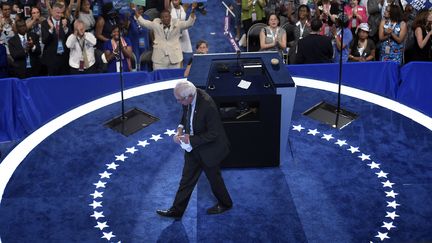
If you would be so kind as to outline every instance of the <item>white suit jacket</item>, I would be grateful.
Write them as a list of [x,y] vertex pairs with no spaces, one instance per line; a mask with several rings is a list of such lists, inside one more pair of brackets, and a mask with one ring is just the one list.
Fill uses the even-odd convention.
[[189,17],[187,21],[185,21],[174,19],[171,20],[169,31],[165,32],[163,28],[163,24],[159,18],[156,18],[152,21],[146,20],[140,16],[138,19],[138,23],[148,29],[153,30],[155,38],[153,44],[153,50],[152,59],[153,63],[164,63],[162,60],[169,58],[170,63],[173,64],[181,62],[183,60],[183,56],[180,42],[180,38],[182,30],[193,26],[195,21],[195,17]]

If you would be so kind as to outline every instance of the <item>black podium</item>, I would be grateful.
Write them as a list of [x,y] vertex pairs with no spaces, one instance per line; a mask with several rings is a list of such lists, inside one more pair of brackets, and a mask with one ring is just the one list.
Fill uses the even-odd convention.
[[[188,79],[198,87],[204,89],[210,94],[217,104],[223,124],[231,144],[231,152],[222,163],[222,167],[251,167],[278,166],[286,153],[288,134],[295,94],[295,85],[277,52],[262,52],[260,53],[244,53],[240,57],[236,54],[225,54],[195,55],[191,71]],[[272,65],[271,59],[277,59],[280,64]],[[249,87],[238,87],[242,83],[248,83]]]

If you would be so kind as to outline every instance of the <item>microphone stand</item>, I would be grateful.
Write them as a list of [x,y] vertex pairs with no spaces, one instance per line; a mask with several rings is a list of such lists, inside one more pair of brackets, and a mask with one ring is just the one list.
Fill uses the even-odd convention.
[[122,56],[124,56],[123,53],[122,40],[121,42],[122,36],[122,29],[120,29],[119,32],[120,33],[119,36],[118,44],[119,50],[119,57],[120,61],[119,65],[120,69],[119,76],[120,76],[121,92],[121,111],[122,111],[121,115],[121,119],[124,120],[126,119],[124,105],[124,89],[123,70],[123,61]]
[[115,58],[120,61],[119,66],[120,87],[121,99],[121,115],[113,118],[104,124],[105,126],[110,128],[126,136],[128,136],[142,129],[159,120],[160,119],[135,107],[125,113],[124,85],[123,72],[123,61],[124,53],[123,55],[124,48],[122,45],[122,28],[120,28],[120,37],[118,41],[119,56]]
[[[342,5],[341,15],[341,19],[338,20],[340,24],[341,30],[341,45],[339,57],[339,72],[338,81],[337,106],[335,107],[334,105],[328,104],[323,101],[314,106],[303,113],[305,115],[317,120],[325,123],[332,126],[333,128],[337,128],[341,129],[349,124],[359,116],[352,112],[345,110],[341,109],[341,93],[342,79],[343,61],[342,63],[343,55],[343,46],[345,26],[344,21],[345,17],[344,8],[347,0],[342,0],[341,7]],[[336,48],[337,50],[337,43]]]

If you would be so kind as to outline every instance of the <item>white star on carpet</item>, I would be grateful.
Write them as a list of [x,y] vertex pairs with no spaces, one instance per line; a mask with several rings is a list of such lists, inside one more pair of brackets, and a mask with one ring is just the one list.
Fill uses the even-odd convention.
[[395,211],[393,212],[385,212],[388,214],[384,217],[388,217],[392,219],[393,220],[397,217],[399,217],[399,215],[397,215]]
[[387,178],[388,173],[384,173],[382,170],[378,173],[374,173],[379,177],[377,178]]
[[124,162],[126,158],[127,160],[128,157],[123,154],[119,155],[115,155],[116,159],[117,162],[119,160]]
[[176,130],[171,130],[167,129],[165,133],[163,133],[169,136],[175,135],[176,134]]
[[99,207],[102,207],[102,201],[98,201],[92,200],[94,201],[90,204],[88,205],[94,208],[92,209],[95,209]]
[[133,154],[138,151],[135,147],[130,147],[132,148],[127,148],[126,151],[126,153],[130,153]]
[[363,153],[361,154],[363,155],[357,157],[360,158],[361,158],[362,161],[366,160],[370,160],[370,155],[367,155]]
[[98,219],[106,216],[103,215],[103,211],[101,212],[94,211],[92,215],[90,216],[93,217],[96,219],[94,220],[98,220]]
[[392,186],[396,183],[392,183],[388,180],[385,182],[381,182],[383,185],[383,187],[388,187],[392,188]]
[[323,136],[321,138],[326,140],[329,141],[332,139],[333,139],[335,138],[331,135],[333,134],[323,134]]
[[110,233],[103,232],[103,236],[100,238],[106,238],[108,241],[112,238],[117,236],[113,235],[113,232],[108,232]]
[[98,229],[103,230],[105,228],[109,227],[107,224],[106,220],[105,222],[100,223],[102,222],[97,222],[97,225],[93,227],[98,228],[100,228]]
[[396,202],[395,200],[391,202],[387,202],[387,207],[391,207],[395,209],[397,209],[395,208],[401,205],[396,203],[398,202]]
[[92,184],[96,186],[96,188],[105,188],[105,186],[107,183],[106,182],[99,181],[96,183],[94,183]]
[[385,191],[386,195],[386,197],[390,197],[395,198],[396,195],[398,195],[398,193],[396,193],[392,190],[389,192]]
[[386,230],[392,230],[390,229],[395,228],[397,227],[393,225],[393,222],[387,223],[388,222],[383,222],[383,225],[381,227],[388,229]]
[[116,164],[113,162],[109,164],[106,164],[107,168],[107,169],[111,169],[116,170],[116,169],[119,165],[120,164]]
[[337,139],[337,142],[334,143],[338,145],[341,147],[345,145],[347,145],[346,140],[341,140]]
[[352,153],[360,152],[359,147],[356,147],[350,146],[351,147],[348,149],[346,149]]
[[155,142],[159,140],[163,139],[160,134],[156,135],[153,135],[152,133],[152,137],[150,139],[154,140]]
[[103,197],[103,192],[100,192],[96,190],[94,191],[95,192],[89,195],[93,196],[93,199],[95,199],[99,197]]
[[108,173],[107,171],[102,172],[104,173],[99,173],[101,179],[108,178],[109,180],[110,176],[111,174],[112,176],[112,173]]
[[291,130],[297,130],[295,131],[301,132],[301,130],[306,129],[300,125],[295,126],[297,125],[293,125],[293,129]]
[[139,141],[137,145],[140,146],[145,147],[150,144],[146,141],[148,140],[143,140],[145,141]]
[[306,134],[310,134],[314,136],[317,134],[321,133],[316,130],[318,129],[310,130],[312,129],[308,129],[308,133]]
[[377,233],[379,234],[374,237],[380,238],[381,242],[382,241],[385,239],[389,239],[390,237],[387,236],[388,232],[383,233],[379,232]]
[[378,170],[380,167],[379,168],[380,164],[376,163],[373,161],[371,162],[373,163],[367,164],[371,169],[377,168]]

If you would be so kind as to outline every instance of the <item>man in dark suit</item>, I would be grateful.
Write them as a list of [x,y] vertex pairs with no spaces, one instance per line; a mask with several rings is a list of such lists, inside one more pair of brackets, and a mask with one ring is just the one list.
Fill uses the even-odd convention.
[[68,20],[62,17],[66,8],[61,2],[56,2],[53,6],[51,12],[51,16],[47,20],[43,21],[41,25],[42,37],[42,41],[44,44],[44,49],[42,59],[43,64],[47,66],[48,75],[52,76],[55,75],[64,75],[69,73],[69,67],[68,63],[69,57],[69,50],[66,46],[66,41],[68,37],[72,32],[72,29]]
[[174,89],[174,95],[178,102],[183,105],[183,114],[177,133],[174,137],[174,141],[179,144],[186,150],[185,155],[185,161],[181,181],[175,199],[171,208],[167,210],[157,210],[158,214],[164,216],[178,218],[182,217],[192,193],[202,171],[205,173],[211,186],[212,191],[219,203],[207,210],[207,214],[215,214],[222,213],[230,209],[233,203],[225,186],[220,169],[220,162],[229,154],[229,143],[219,116],[218,110],[214,101],[204,90],[198,89],[190,82],[186,81],[179,81]]
[[10,54],[14,60],[12,64],[13,75],[20,78],[25,78],[39,75],[40,67],[40,58],[41,48],[39,43],[39,39],[38,35],[32,32],[27,32],[26,24],[24,20],[20,20],[16,22],[16,27],[18,34],[14,36],[10,39],[8,43]]
[[296,64],[301,64],[324,63],[328,63],[332,62],[333,56],[333,49],[330,37],[320,35],[319,32],[322,26],[322,20],[318,18],[314,18],[311,22],[311,31],[309,35],[299,40],[296,58]]

